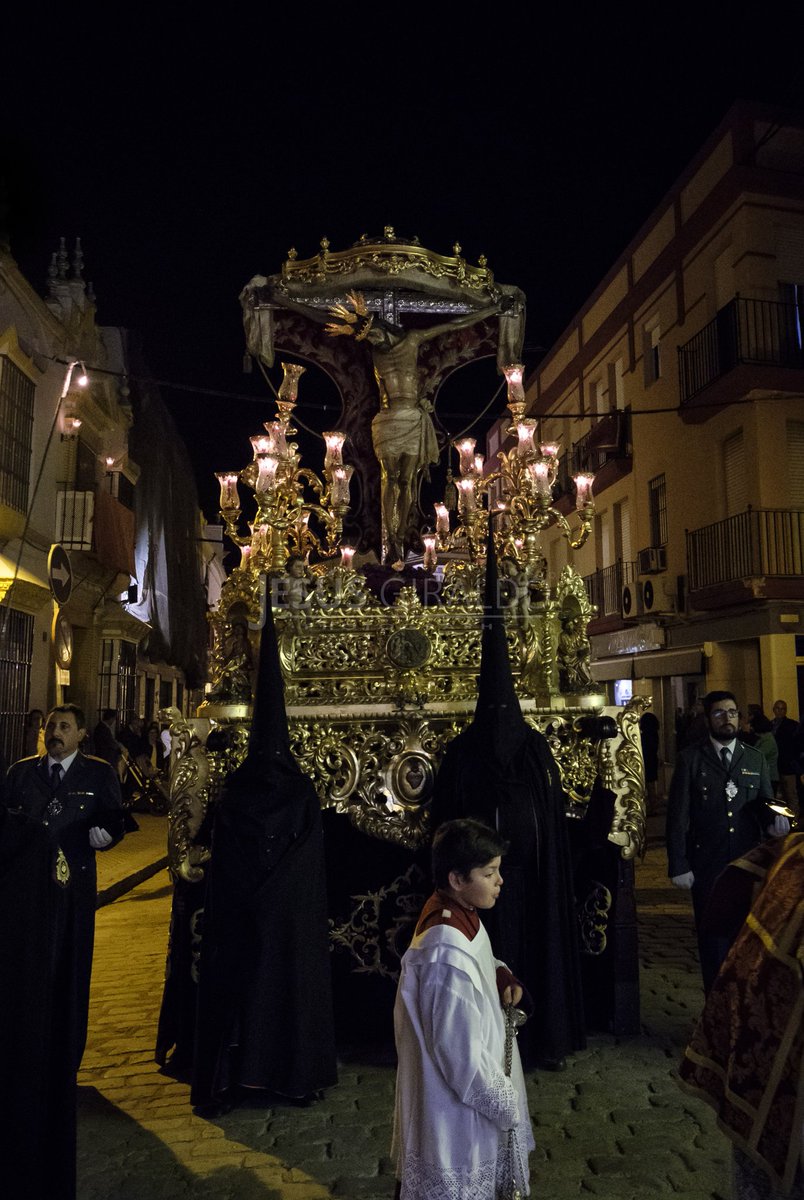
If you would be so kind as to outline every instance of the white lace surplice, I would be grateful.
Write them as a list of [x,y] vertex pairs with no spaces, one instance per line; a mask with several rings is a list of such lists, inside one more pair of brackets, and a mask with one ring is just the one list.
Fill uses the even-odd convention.
[[416,937],[404,957],[395,1008],[395,1033],[399,1061],[392,1152],[396,1160],[402,1200],[492,1200],[509,1172],[507,1129],[516,1126],[518,1184],[525,1195],[528,1191],[527,1155],[534,1146],[518,1049],[514,1046],[511,1079],[504,1074],[504,1016],[496,986],[496,966],[487,933],[482,926],[471,943],[461,931],[439,924]]

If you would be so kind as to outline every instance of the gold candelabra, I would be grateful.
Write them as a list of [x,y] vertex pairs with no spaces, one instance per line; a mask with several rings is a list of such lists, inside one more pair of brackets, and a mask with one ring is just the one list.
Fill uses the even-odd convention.
[[[265,432],[252,437],[253,460],[242,470],[215,473],[220,485],[220,508],[227,534],[241,549],[241,566],[274,573],[283,571],[290,553],[304,556],[313,549],[322,557],[331,557],[350,548],[340,546],[344,520],[350,506],[350,483],[354,468],[343,462],[342,453],[346,435],[338,431],[324,432],[326,450],[322,477],[301,465],[297,444],[290,440],[298,431],[290,424],[298,393],[298,381],[305,369],[302,365],[282,363],[284,375],[278,394],[276,418],[264,424]],[[256,513],[248,536],[241,536],[239,529],[242,512],[238,487],[240,481],[253,491],[256,502]]]
[[538,440],[539,424],[535,419],[524,417],[525,401],[522,364],[510,364],[504,371],[508,388],[507,405],[513,421],[506,432],[517,435],[517,442],[509,451],[498,451],[499,468],[486,474],[483,455],[476,453],[476,439],[465,436],[452,443],[459,456],[458,499],[458,524],[451,530],[448,508],[442,502],[435,505],[436,533],[424,536],[424,565],[434,570],[438,551],[464,551],[473,562],[481,557],[494,496],[498,517],[496,538],[502,556],[512,558],[535,584],[546,584],[547,566],[541,543],[541,532],[553,523],[560,529],[571,549],[577,550],[585,543],[591,531],[595,508],[592,492],[594,477],[591,473],[575,474],[577,526],[574,530],[569,520],[554,506],[553,494],[559,471],[559,442]]

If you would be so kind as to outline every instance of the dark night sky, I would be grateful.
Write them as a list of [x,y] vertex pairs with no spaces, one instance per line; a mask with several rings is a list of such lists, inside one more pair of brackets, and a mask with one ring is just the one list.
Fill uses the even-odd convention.
[[[503,11],[486,6],[484,22],[471,23],[464,8],[444,6],[454,24],[447,32],[436,26],[431,5],[400,8],[396,22],[374,17],[370,8],[331,8],[323,18],[301,5],[298,19],[235,4],[227,25],[200,29],[200,8],[183,4],[149,21],[144,7],[112,32],[61,8],[46,43],[17,55],[4,79],[5,174],[10,190],[11,249],[32,283],[41,289],[59,235],[83,237],[87,276],[96,286],[99,322],[139,330],[154,375],[177,383],[255,396],[255,401],[218,399],[167,388],[162,391],[196,460],[199,478],[249,459],[248,437],[273,410],[260,375],[243,376],[239,291],[252,275],[276,273],[291,244],[303,258],[315,253],[324,233],[336,250],[388,223],[446,254],[457,237],[470,262],[485,252],[499,280],[523,287],[529,299],[527,344],[548,347],[737,97],[804,107],[799,35],[783,25],[794,6],[762,6],[763,29],[734,9],[727,34],[702,27],[698,10],[692,10],[678,39],[639,25],[645,14],[619,29],[613,6],[592,20],[571,9],[564,30]],[[460,398],[465,412],[483,408],[496,384],[487,371]],[[327,399],[307,375],[300,400]],[[300,410],[319,429],[334,415]],[[202,498],[211,517],[217,490],[204,485]]]

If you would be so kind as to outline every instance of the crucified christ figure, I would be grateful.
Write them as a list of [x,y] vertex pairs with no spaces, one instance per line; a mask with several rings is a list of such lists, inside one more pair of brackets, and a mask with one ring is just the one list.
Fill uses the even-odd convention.
[[438,445],[431,415],[432,407],[421,393],[418,360],[420,346],[447,332],[466,328],[502,311],[504,306],[495,304],[458,318],[426,329],[403,330],[369,314],[360,293],[348,293],[349,308],[338,304],[329,311],[339,320],[327,326],[327,332],[352,336],[369,344],[380,395],[380,410],[372,420],[372,443],[381,468],[381,506],[385,536],[392,561],[404,558],[404,541],[414,497],[416,482],[421,471],[439,459]]

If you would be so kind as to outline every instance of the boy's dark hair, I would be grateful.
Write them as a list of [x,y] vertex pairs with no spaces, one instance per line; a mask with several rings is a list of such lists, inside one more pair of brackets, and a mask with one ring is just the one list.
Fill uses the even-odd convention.
[[453,870],[465,879],[474,868],[484,866],[492,859],[506,853],[509,844],[496,831],[480,822],[472,819],[460,819],[443,823],[435,833],[432,846],[432,873],[435,886],[441,888],[449,886],[449,875]]
[[722,690],[710,691],[703,700],[704,715],[708,718],[712,709],[726,700],[730,700],[734,702],[735,707],[739,707],[736,697],[731,691]]

